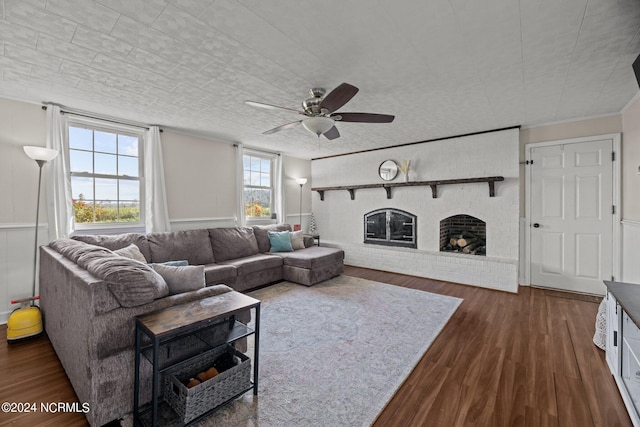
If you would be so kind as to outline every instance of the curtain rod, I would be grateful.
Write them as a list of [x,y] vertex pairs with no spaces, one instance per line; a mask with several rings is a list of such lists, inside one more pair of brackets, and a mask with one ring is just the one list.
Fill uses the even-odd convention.
[[[281,153],[264,150],[254,148],[250,147],[246,147],[244,148],[248,151],[252,151],[260,153],[268,154],[272,155],[281,156]],[[233,144],[234,147],[238,148],[239,146],[239,144]]]
[[[61,114],[69,114],[81,117],[99,120],[108,122],[118,124],[134,127],[136,127],[148,130],[150,129],[149,126],[130,122],[119,121],[115,119],[111,119],[102,117],[94,116],[88,114],[75,112],[75,111],[66,110],[61,108]],[[42,109],[46,111],[48,106],[43,104]],[[163,132],[163,130],[161,129],[158,131]]]

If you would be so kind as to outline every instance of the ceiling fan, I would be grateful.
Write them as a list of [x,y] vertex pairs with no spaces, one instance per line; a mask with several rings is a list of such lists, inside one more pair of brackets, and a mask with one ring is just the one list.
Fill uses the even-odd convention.
[[252,101],[243,101],[250,106],[265,109],[292,112],[306,117],[294,122],[288,123],[266,131],[262,134],[271,134],[295,127],[301,124],[304,128],[318,136],[323,135],[330,140],[337,139],[341,135],[336,127],[335,122],[386,123],[392,122],[396,116],[391,115],[370,113],[335,113],[357,94],[360,89],[347,83],[343,83],[325,96],[326,91],[322,88],[311,88],[310,93],[311,97],[306,99],[302,103],[303,111]]

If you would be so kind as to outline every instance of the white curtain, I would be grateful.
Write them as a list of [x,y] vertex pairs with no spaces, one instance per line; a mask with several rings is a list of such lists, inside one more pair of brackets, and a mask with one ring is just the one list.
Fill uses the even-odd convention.
[[75,224],[75,219],[73,211],[69,163],[69,153],[67,147],[67,117],[62,114],[59,106],[51,104],[47,106],[47,124],[46,147],[57,150],[59,154],[51,163],[44,166],[46,170],[46,201],[48,221],[49,241],[69,237],[74,230]]
[[277,214],[277,223],[286,223],[287,218],[286,217],[284,182],[284,174],[283,159],[284,157],[282,153],[275,158],[275,177],[274,181],[275,185],[274,206],[275,211]]
[[170,224],[168,212],[164,171],[161,142],[160,134],[160,130],[158,126],[151,126],[146,133],[144,143],[144,171],[145,193],[145,224],[147,233],[170,231]]
[[246,225],[246,221],[244,205],[244,183],[243,150],[243,145],[239,143],[235,144],[236,150],[236,201],[237,199],[236,208],[236,223],[238,227],[243,227]]

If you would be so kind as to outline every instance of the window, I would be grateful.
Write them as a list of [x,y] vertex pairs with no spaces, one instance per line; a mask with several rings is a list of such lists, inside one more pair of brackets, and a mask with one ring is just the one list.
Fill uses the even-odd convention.
[[273,207],[274,193],[274,164],[275,157],[267,154],[250,152],[246,149],[243,158],[243,182],[244,204],[245,214],[248,220],[257,219],[271,218],[274,211]]
[[127,127],[99,124],[69,119],[68,140],[73,206],[76,224],[82,226],[93,228],[98,224],[138,225],[142,223],[141,201],[143,197],[142,174],[142,133]]

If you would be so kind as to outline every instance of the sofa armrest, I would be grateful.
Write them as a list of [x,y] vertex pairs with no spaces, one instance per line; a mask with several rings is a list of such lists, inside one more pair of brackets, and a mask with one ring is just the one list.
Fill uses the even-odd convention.
[[303,240],[305,248],[311,247],[314,246],[315,242],[315,239],[311,236],[305,236],[307,235],[303,236]]
[[194,291],[168,296],[140,306],[127,308],[122,307],[94,318],[92,324],[93,328],[90,339],[94,342],[96,355],[99,358],[103,358],[127,348],[133,348],[135,344],[135,317],[160,310],[232,291],[230,287],[223,285],[215,285]]
[[[70,296],[73,296],[73,303],[87,310],[94,315],[104,313],[119,308],[120,305],[109,289],[107,283],[93,275],[64,256],[48,246],[41,246],[40,251],[40,264],[39,277],[41,301],[41,305],[45,311],[49,306],[53,307],[68,306],[71,302]],[[47,304],[50,300],[54,304]]]

